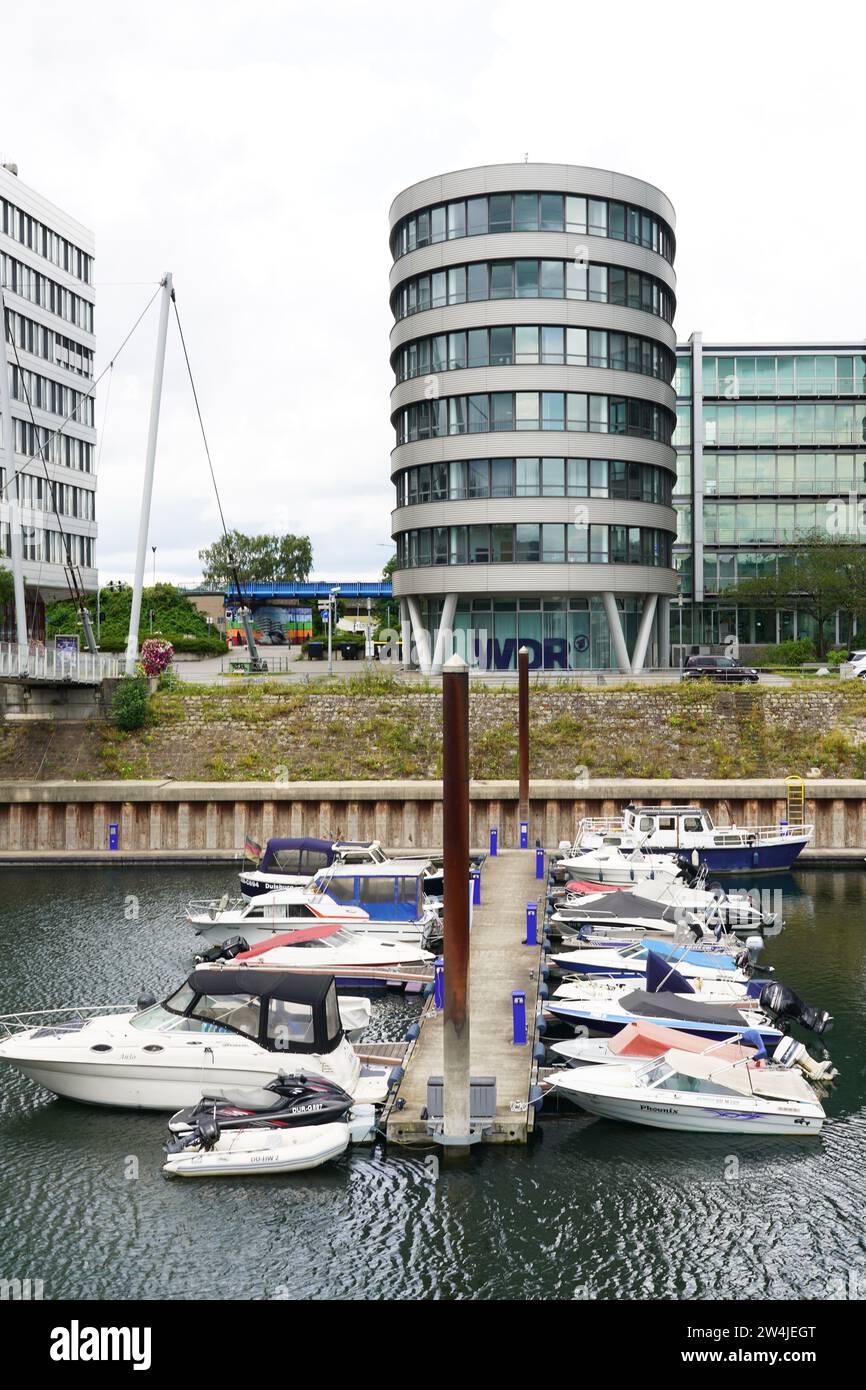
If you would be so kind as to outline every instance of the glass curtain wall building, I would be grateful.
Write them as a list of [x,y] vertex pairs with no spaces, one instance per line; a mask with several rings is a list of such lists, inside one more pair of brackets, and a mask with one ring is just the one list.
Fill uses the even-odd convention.
[[[0,419],[3,447],[0,451],[0,553],[7,561],[11,553],[9,487],[5,462],[6,431],[12,430],[29,622],[38,634],[43,602],[69,597],[65,577],[66,539],[85,588],[95,590],[96,487],[94,398],[91,390],[94,373],[94,306],[93,271],[94,241],[92,233],[20,181],[13,165],[0,166],[0,282],[3,292],[12,419]],[[14,637],[12,614],[0,610],[0,636]],[[29,613],[33,601],[35,625]]]
[[678,586],[673,566],[676,402],[674,211],[667,197],[652,185],[623,175],[579,166],[523,163],[480,167],[428,179],[400,193],[391,208],[392,420],[396,438],[390,466],[396,501],[391,527],[398,553],[393,592],[400,598],[405,658],[414,645],[421,669],[438,671],[453,649],[484,668],[512,669],[519,645],[528,645],[532,667],[558,670],[614,667],[626,672],[667,661],[671,598]]
[[[725,590],[746,578],[775,572],[787,545],[814,531],[861,533],[860,507],[866,494],[866,355],[863,344],[705,344],[697,332],[678,349],[675,507],[679,524],[674,553],[681,589],[672,613],[672,642],[686,646],[716,646],[735,634],[741,643],[768,643],[815,635],[815,619],[803,612],[776,612],[735,605],[725,598]],[[827,638],[844,644],[850,640],[847,614],[839,613]]]

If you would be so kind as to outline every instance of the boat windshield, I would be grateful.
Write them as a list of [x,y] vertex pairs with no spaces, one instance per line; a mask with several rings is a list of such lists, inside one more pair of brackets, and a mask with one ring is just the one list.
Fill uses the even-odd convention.
[[260,1033],[260,1001],[258,997],[244,994],[232,995],[205,995],[197,996],[189,1017],[217,1027],[227,1027],[246,1036],[257,1040]]

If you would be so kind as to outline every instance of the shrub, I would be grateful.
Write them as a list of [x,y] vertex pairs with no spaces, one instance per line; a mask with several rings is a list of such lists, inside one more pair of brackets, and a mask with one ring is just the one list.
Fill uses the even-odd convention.
[[160,638],[148,638],[142,645],[140,657],[142,669],[147,677],[161,676],[170,665],[174,654],[174,649],[171,643]]
[[796,666],[816,660],[814,642],[809,638],[790,640],[772,645],[768,645],[761,659],[764,665]]
[[148,692],[146,680],[143,676],[125,677],[118,687],[113,700],[112,709],[115,724],[120,730],[130,731],[142,727],[146,721],[148,709]]

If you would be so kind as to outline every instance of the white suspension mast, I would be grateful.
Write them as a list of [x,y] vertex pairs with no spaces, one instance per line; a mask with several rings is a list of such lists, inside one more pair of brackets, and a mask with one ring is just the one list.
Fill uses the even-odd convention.
[[138,634],[141,611],[143,582],[148,538],[165,357],[169,309],[173,295],[172,274],[167,271],[163,280],[155,359],[145,472],[144,476],[132,600],[126,656],[125,672],[128,677],[134,675],[138,650]]
[[19,670],[25,675],[27,670],[28,641],[23,570],[23,554],[19,503],[20,491],[15,469],[14,422],[11,411],[10,372],[6,339],[6,311],[2,291],[0,287],[0,414],[3,430],[3,455],[6,473],[6,495],[8,502],[17,640],[19,647]]

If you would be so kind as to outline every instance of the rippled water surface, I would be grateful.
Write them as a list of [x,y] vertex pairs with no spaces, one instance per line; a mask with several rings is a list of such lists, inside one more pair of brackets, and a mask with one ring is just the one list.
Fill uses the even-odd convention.
[[[0,1071],[0,1278],[42,1279],[46,1298],[501,1297],[538,1298],[736,1298],[760,1295],[825,1298],[857,1277],[866,1293],[866,1006],[866,873],[803,872],[782,880],[788,926],[767,948],[766,960],[806,1001],[827,1008],[837,1019],[827,1044],[842,1075],[826,1106],[830,1119],[818,1141],[674,1135],[582,1117],[547,1121],[529,1149],[484,1148],[467,1168],[444,1169],[436,1181],[424,1153],[354,1149],[340,1161],[311,1175],[168,1183],[159,1170],[164,1129],[160,1115],[102,1111],[55,1100],[6,1067]],[[211,897],[237,885],[233,872],[220,869],[0,869],[0,1012],[57,1005],[131,1002],[145,989],[159,996],[181,980],[189,964],[192,935],[176,917],[189,897]],[[391,998],[376,1005],[373,1036],[397,1039],[418,1008],[416,1001]]]

